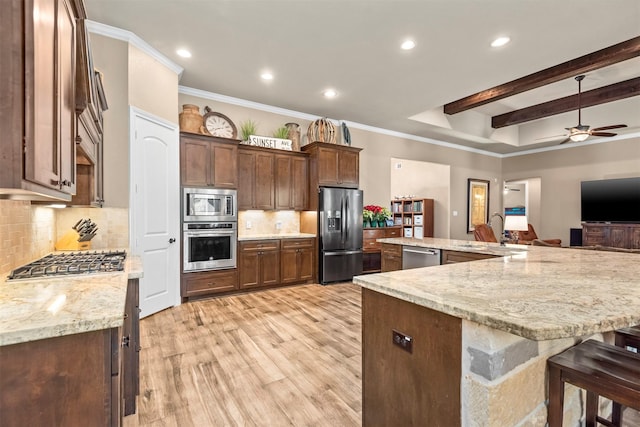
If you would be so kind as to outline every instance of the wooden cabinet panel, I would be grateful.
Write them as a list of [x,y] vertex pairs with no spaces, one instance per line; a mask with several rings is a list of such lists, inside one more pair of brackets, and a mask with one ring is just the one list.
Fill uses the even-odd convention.
[[[309,164],[308,168],[309,184],[309,195],[315,195],[320,186],[332,186],[350,188],[358,188],[359,182],[359,156],[360,148],[331,144],[317,142],[313,142],[302,147],[302,151],[309,154]],[[309,204],[308,209],[313,210],[317,209],[317,205],[318,201],[316,197],[309,197]]]
[[633,249],[640,248],[640,224],[590,224],[584,223],[582,232],[583,238],[582,246],[594,246],[598,245],[610,247]]
[[303,283],[312,280],[314,276],[315,244],[314,246],[315,239],[283,239],[281,242],[281,284]]
[[182,275],[182,298],[196,297],[227,292],[233,291],[238,289],[238,274],[236,269],[227,269],[223,270],[218,270],[184,273]]
[[238,161],[237,140],[193,134],[182,132],[180,148],[181,186],[226,188],[235,189],[238,185]]
[[482,254],[465,252],[445,250],[441,250],[441,264],[449,264],[462,262],[466,262],[478,260],[487,259],[496,257],[497,256],[486,254]]
[[286,210],[302,210],[306,209],[308,197],[307,166],[307,158],[299,155],[291,154],[275,154],[275,209]]
[[[461,425],[460,383],[462,348],[462,323],[461,319],[366,289],[362,289],[362,345],[363,411],[362,418],[364,426],[409,426],[426,425],[455,427]],[[394,330],[411,337],[412,351],[408,352],[395,344],[391,334]]]
[[246,289],[265,286],[275,285],[280,283],[280,240],[260,240],[258,241],[247,241],[239,242],[238,248],[239,284],[239,289]]
[[273,210],[275,207],[275,155],[267,150],[261,150],[251,147],[241,146],[238,152],[238,168],[239,172],[238,201],[238,210],[245,210],[256,209],[267,210]]
[[211,166],[209,143],[205,141],[191,139],[183,136],[181,139],[181,184],[184,186],[208,186]]
[[381,253],[381,271],[384,272],[402,270],[402,246],[394,244],[383,243]]

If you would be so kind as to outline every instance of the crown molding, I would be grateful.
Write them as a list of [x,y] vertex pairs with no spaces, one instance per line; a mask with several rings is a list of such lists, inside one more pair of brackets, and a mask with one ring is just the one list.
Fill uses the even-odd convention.
[[91,33],[119,40],[125,41],[144,52],[177,74],[180,80],[183,73],[184,68],[178,65],[154,48],[145,41],[135,34],[129,31],[90,20],[86,20],[87,29]]

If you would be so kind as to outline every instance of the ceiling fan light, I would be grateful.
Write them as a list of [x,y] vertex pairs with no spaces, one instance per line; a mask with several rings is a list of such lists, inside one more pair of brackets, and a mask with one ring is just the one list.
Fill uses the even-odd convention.
[[576,142],[581,142],[586,140],[589,136],[589,134],[585,132],[585,133],[579,132],[581,133],[575,133],[573,134],[569,137],[571,141]]

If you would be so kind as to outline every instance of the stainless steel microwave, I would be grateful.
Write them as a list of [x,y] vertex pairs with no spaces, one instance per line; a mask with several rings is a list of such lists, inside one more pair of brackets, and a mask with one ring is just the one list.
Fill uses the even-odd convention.
[[205,221],[209,222],[220,221],[237,221],[237,191],[228,189],[194,188],[183,188],[183,222],[200,222]]

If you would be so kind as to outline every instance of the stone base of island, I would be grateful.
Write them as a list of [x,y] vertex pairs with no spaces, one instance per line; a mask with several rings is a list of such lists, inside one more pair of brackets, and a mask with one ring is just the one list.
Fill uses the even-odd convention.
[[[612,330],[640,323],[640,295],[638,291],[637,254],[585,251],[577,249],[494,244],[431,238],[419,239],[381,239],[385,243],[500,256],[490,259],[354,277],[353,282],[362,287],[363,367],[363,425],[501,426],[545,426],[547,418],[547,359],[587,338],[612,341]],[[567,384],[564,405],[564,426],[579,425],[584,405],[584,393]],[[604,413],[611,404],[601,398]]]

